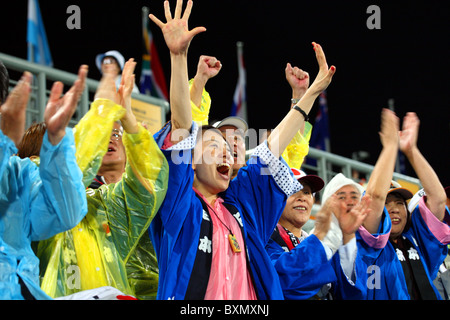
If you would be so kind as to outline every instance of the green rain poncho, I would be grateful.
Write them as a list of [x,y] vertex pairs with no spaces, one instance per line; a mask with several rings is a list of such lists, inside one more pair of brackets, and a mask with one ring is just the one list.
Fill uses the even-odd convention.
[[[37,255],[41,261],[40,267],[41,287],[48,295],[55,298],[72,294],[81,291],[111,285],[126,294],[142,299],[152,299],[156,297],[158,282],[157,261],[147,231],[166,194],[168,174],[168,164],[149,131],[139,125],[139,132],[135,134],[124,134],[123,141],[126,150],[127,160],[126,168],[121,180],[117,183],[101,186],[98,190],[86,189],[88,212],[85,218],[72,230],[59,234],[48,240],[38,243]],[[107,150],[114,122],[122,117],[125,111],[122,107],[108,100],[95,100],[90,110],[75,128],[75,137],[77,162],[84,175],[83,180],[85,187],[89,185],[95,176],[101,164],[102,159]]]

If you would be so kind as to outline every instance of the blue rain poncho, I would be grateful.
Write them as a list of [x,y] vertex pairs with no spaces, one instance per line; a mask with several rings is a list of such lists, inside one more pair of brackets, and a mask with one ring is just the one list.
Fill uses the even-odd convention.
[[19,277],[21,278],[32,295],[37,299],[51,299],[39,287],[39,261],[32,249],[31,242],[47,239],[59,233],[72,228],[78,224],[87,212],[87,205],[84,186],[82,182],[82,174],[75,160],[75,150],[74,139],[71,128],[66,128],[66,134],[60,143],[54,146],[49,142],[47,132],[44,136],[40,154],[41,158],[40,168],[28,159],[21,159],[13,154],[17,152],[13,142],[0,131],[0,265],[0,299],[7,300],[12,299],[23,300],[19,283]]

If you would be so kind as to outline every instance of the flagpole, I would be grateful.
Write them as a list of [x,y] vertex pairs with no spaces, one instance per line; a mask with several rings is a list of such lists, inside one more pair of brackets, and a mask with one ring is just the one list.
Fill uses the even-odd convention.
[[[238,76],[239,85],[243,91],[245,90],[246,81],[245,68],[243,62],[243,54],[244,44],[242,41],[238,41],[237,43],[236,41],[237,55],[238,60],[239,78]],[[243,99],[242,102],[239,114],[237,115],[239,116],[248,122],[247,112],[246,99]],[[245,94],[245,92],[242,92],[242,94]]]
[[146,29],[148,16],[149,16],[149,8],[145,6],[143,6],[142,9],[142,26],[143,30]]
[[30,62],[35,63],[34,58],[34,48],[32,43],[30,42],[28,42],[28,59]]

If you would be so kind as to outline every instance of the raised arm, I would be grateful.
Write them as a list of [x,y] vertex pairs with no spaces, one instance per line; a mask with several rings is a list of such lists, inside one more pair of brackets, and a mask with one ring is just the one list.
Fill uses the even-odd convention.
[[59,81],[53,85],[44,115],[47,130],[44,136],[40,154],[39,175],[43,185],[34,184],[39,186],[37,191],[30,192],[33,196],[30,212],[31,230],[31,240],[36,241],[46,239],[56,234],[70,229],[76,226],[86,214],[87,210],[85,187],[82,182],[82,173],[76,162],[74,138],[72,131],[67,126],[75,111],[84,88],[88,67],[84,65],[79,68],[78,78],[68,92],[62,98],[63,84]]
[[417,147],[417,143],[420,121],[416,114],[412,112],[410,112],[404,117],[402,130],[399,135],[400,150],[405,154],[420,180],[427,195],[426,205],[435,216],[441,221],[443,220],[445,213],[446,193],[436,173]]
[[119,87],[118,93],[120,97],[120,104],[125,108],[126,112],[124,116],[121,121],[124,131],[130,134],[136,134],[139,130],[138,123],[134,114],[131,108],[131,94],[132,94],[135,82],[135,76],[134,72],[136,65],[135,59],[129,59],[125,64],[122,74],[122,78],[121,83]]
[[[205,27],[197,27],[191,30],[188,27],[188,21],[193,5],[193,1],[189,0],[183,15],[181,17],[183,1],[177,0],[175,12],[173,19],[170,10],[170,6],[168,1],[164,1],[165,16],[167,21],[165,24],[152,14],[149,15],[150,19],[161,28],[166,44],[170,50],[171,62],[170,98],[171,108],[171,116],[172,132],[178,129],[190,130],[192,123],[192,117],[190,105],[190,98],[187,63],[187,54],[190,43],[196,34],[206,31]],[[182,140],[183,137],[172,135],[172,142],[176,143]]]
[[383,147],[370,178],[367,186],[366,193],[372,200],[370,206],[371,212],[367,217],[363,225],[368,232],[373,234],[377,233],[384,209],[386,197],[390,186],[395,166],[396,159],[398,152],[398,142],[399,120],[393,111],[386,109],[382,109],[380,138]]
[[63,88],[63,83],[59,82],[55,82],[52,88],[44,115],[44,120],[47,126],[47,130],[48,138],[52,145],[56,145],[61,141],[65,134],[65,130],[75,111],[79,100],[83,92],[88,71],[88,65],[84,65],[79,68],[78,78],[68,92],[62,96]]
[[[310,123],[304,122],[300,129],[296,134],[282,154],[283,158],[291,168],[300,168],[302,165],[305,158],[309,151],[309,142],[311,135],[311,131],[312,127]],[[308,73],[297,67],[292,67],[290,63],[288,63],[285,70],[286,79],[288,82],[292,90],[291,108],[295,106],[303,96],[309,87],[310,78]]]
[[319,65],[319,71],[316,78],[313,83],[308,89],[301,99],[274,130],[271,134],[268,140],[268,144],[270,149],[275,156],[279,157],[287,147],[289,143],[295,135],[305,123],[306,117],[299,111],[295,108],[298,108],[308,115],[313,105],[315,100],[323,90],[325,90],[331,82],[333,76],[336,70],[337,69],[333,66],[329,69],[322,47],[318,44],[313,42],[313,46],[316,53],[316,57]]
[[220,61],[216,57],[201,55],[199,61],[197,68],[197,73],[193,79],[190,91],[190,96],[191,100],[197,107],[201,107],[202,94],[208,80],[216,76],[220,72],[222,65]]
[[292,101],[296,101],[291,104],[291,108],[292,107],[299,102],[308,89],[310,80],[309,73],[297,67],[294,67],[288,62],[285,70],[286,79],[291,87],[292,91]]

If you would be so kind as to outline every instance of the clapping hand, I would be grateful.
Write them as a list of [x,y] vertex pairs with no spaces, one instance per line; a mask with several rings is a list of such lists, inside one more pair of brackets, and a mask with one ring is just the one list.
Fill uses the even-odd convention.
[[26,110],[30,93],[30,87],[32,79],[32,74],[26,71],[18,83],[8,96],[4,104],[0,107],[1,117],[1,131],[7,136],[18,146],[25,131]]
[[44,120],[46,124],[47,128],[48,139],[52,145],[56,145],[61,141],[65,134],[65,130],[77,107],[80,98],[84,90],[86,77],[88,72],[88,66],[82,65],[79,70],[77,79],[72,87],[65,95],[61,96],[63,91],[64,86],[62,82],[55,82],[52,87],[48,103],[47,104],[44,115]]

